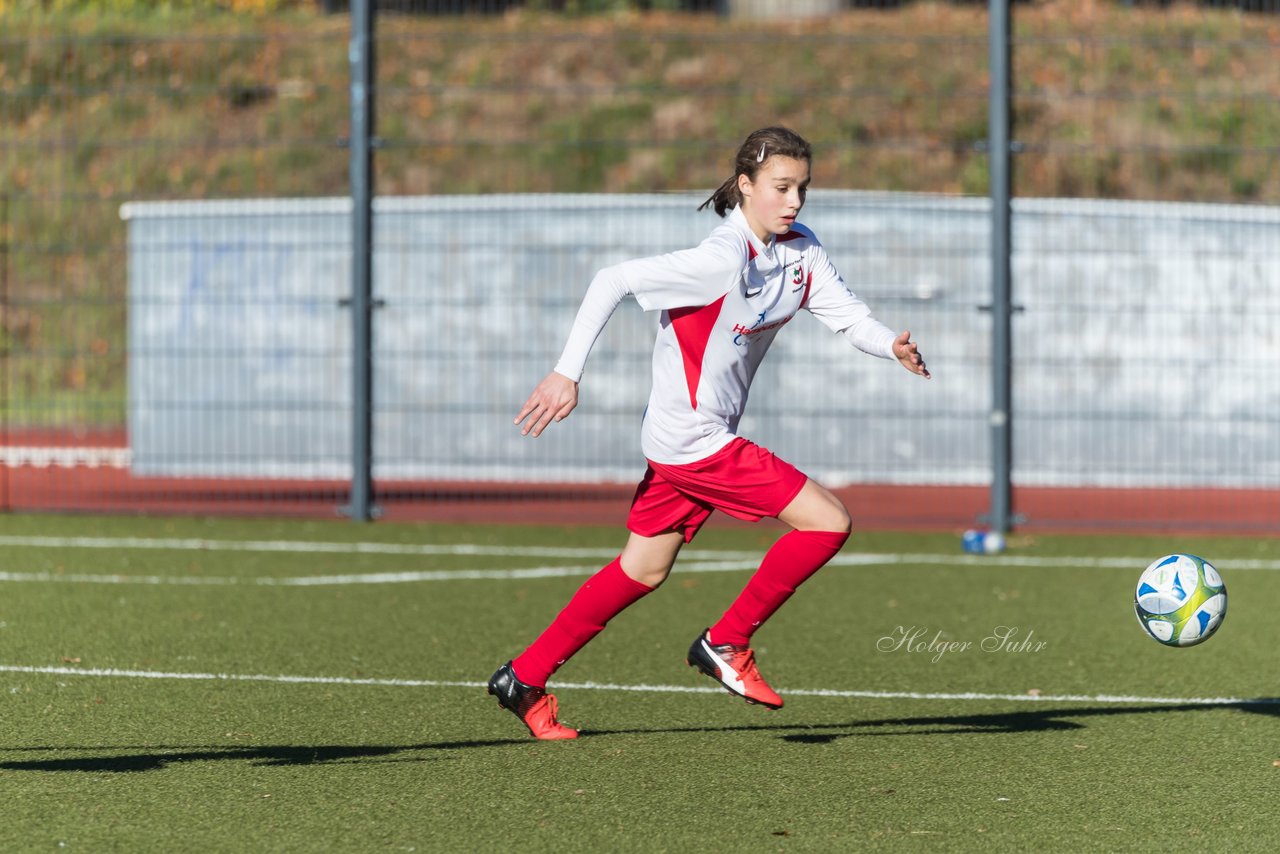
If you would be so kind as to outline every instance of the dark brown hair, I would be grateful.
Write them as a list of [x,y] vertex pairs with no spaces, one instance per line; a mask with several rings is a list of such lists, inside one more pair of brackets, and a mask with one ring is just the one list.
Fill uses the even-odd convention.
[[772,156],[782,156],[812,162],[812,153],[810,144],[796,132],[781,126],[771,126],[754,131],[746,138],[736,155],[733,176],[728,179],[699,207],[699,211],[711,206],[720,217],[724,217],[727,211],[741,204],[742,198],[738,185],[738,175],[745,175],[753,182],[764,163]]

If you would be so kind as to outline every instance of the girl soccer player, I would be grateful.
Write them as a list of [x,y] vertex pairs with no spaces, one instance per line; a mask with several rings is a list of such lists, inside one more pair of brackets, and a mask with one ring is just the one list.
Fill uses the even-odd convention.
[[514,419],[522,434],[535,436],[573,412],[587,356],[620,301],[630,294],[645,310],[661,312],[652,364],[653,382],[640,439],[648,467],[636,490],[627,523],[630,534],[621,555],[587,580],[530,647],[494,672],[487,689],[539,739],[575,739],[579,732],[559,722],[555,696],[545,692],[549,677],[621,612],[665,581],[683,544],[690,542],[714,509],[751,522],[774,516],[792,528],[771,547],[739,596],[717,621],[694,638],[686,662],[748,702],[778,710],[784,703],[759,674],[750,644],[754,632],[813,574],[838,552],[852,532],[849,513],[837,497],[778,456],[736,434],[753,376],[777,332],[803,308],[866,354],[896,360],[915,375],[931,377],[908,330],[894,336],[846,286],[815,235],[797,221],[810,181],[811,147],[801,136],[784,127],[766,127],[750,134],[737,152],[734,172],[704,204],[724,219],[698,247],[626,262],[601,270],[590,283],[556,368],[539,383]]

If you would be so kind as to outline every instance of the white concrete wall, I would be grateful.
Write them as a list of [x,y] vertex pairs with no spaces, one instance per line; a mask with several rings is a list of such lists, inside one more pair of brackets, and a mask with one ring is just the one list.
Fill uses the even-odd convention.
[[[1015,206],[1015,455],[1015,481],[1028,484],[1276,486],[1280,478],[1280,210],[1259,208],[1021,199]],[[581,296],[595,269],[615,261],[694,245],[717,223],[714,214],[695,211],[705,193],[655,196],[500,196],[379,199],[375,219],[374,295],[385,302],[375,317],[375,477],[633,481],[643,468],[637,442],[655,320],[627,301],[602,336],[587,368],[579,411],[535,442],[519,438],[510,421],[529,391],[555,362]],[[350,316],[339,304],[350,286],[350,207],[344,199],[127,204],[130,256],[130,430],[135,470],[143,474],[347,476],[350,447]],[[819,234],[850,285],[890,327],[912,329],[936,379],[923,383],[891,363],[861,355],[809,317],[799,318],[780,335],[757,380],[742,431],[828,482],[988,483],[989,316],[977,307],[988,303],[988,206],[984,199],[814,191],[802,219]]]

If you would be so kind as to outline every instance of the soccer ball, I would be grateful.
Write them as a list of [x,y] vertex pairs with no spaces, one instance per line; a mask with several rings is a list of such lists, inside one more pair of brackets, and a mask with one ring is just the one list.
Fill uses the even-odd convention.
[[1225,585],[1216,568],[1202,558],[1191,554],[1170,554],[1151,563],[1140,576],[1135,593],[1134,607],[1138,620],[1149,635],[1162,644],[1177,647],[1193,646],[1207,640],[1221,625],[1227,611],[1227,593]]

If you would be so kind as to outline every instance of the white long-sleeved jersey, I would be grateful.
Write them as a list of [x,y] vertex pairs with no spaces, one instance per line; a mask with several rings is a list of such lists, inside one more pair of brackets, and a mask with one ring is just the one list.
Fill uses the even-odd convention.
[[734,438],[757,369],[777,333],[802,307],[865,353],[891,359],[895,334],[871,315],[868,307],[848,289],[815,235],[799,223],[766,244],[754,235],[741,211],[735,208],[698,247],[625,262],[601,270],[591,282],[555,371],[579,382],[592,346],[622,299],[631,294],[645,311],[662,311],[652,360],[653,384],[642,427],[641,444],[645,458],[664,464],[688,464],[714,454]]

